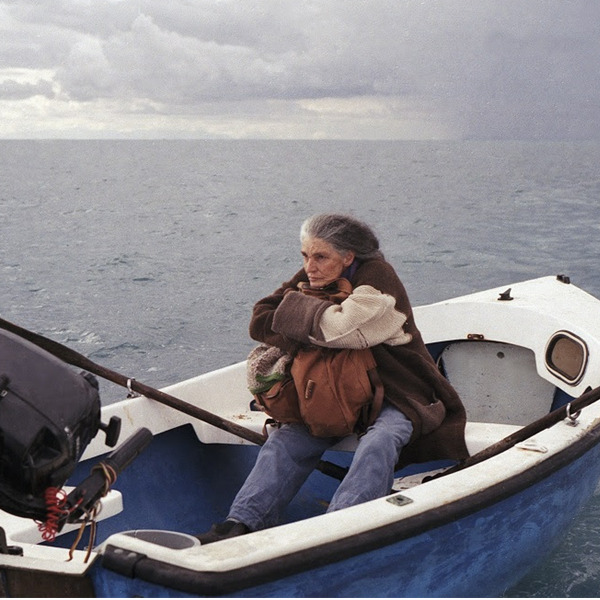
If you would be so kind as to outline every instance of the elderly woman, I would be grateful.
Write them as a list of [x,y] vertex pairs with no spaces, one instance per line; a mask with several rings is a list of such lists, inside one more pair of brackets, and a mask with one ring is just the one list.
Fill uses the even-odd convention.
[[[301,250],[304,267],[289,281],[255,305],[250,325],[250,336],[263,344],[275,347],[292,357],[304,346],[317,345],[336,348],[371,347],[385,392],[385,399],[379,415],[361,436],[349,470],[330,502],[328,512],[390,494],[395,468],[402,453],[402,463],[448,458],[461,459],[468,455],[464,440],[465,410],[455,391],[439,371],[426,348],[414,321],[410,304],[402,283],[379,249],[379,241],[368,225],[346,215],[325,214],[311,217],[303,223],[301,230]],[[226,521],[215,525],[209,532],[197,536],[204,544],[271,526],[279,522],[283,511],[316,466],[324,452],[338,442],[339,438],[315,437],[303,423],[287,423],[274,430],[260,450],[255,466],[233,502]],[[302,285],[323,290],[341,278],[351,281],[354,292],[339,305],[301,292]]]

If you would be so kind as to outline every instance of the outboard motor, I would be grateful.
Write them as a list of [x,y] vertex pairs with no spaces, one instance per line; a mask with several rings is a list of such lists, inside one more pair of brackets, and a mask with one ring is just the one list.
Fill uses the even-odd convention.
[[86,372],[77,373],[69,366],[46,351],[14,334],[0,330],[0,509],[18,516],[45,521],[47,509],[44,497],[49,489],[61,487],[72,473],[84,450],[100,429],[105,430],[107,446],[116,445],[120,430],[120,420],[115,418],[107,425],[102,424],[98,383],[94,376]]

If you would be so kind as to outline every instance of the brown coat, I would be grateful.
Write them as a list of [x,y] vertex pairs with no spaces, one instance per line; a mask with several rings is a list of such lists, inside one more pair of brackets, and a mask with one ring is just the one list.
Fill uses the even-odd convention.
[[[381,344],[372,348],[384,386],[386,399],[405,413],[413,424],[413,434],[410,445],[402,451],[401,463],[420,462],[445,458],[462,459],[468,456],[464,438],[466,415],[463,405],[454,389],[441,373],[427,350],[414,321],[411,305],[403,285],[391,265],[382,259],[373,259],[360,265],[351,281],[354,287],[369,285],[396,298],[396,308],[408,317],[403,329],[413,337],[409,343],[396,346]],[[315,330],[322,312],[332,303],[293,292],[300,281],[307,281],[306,273],[302,270],[272,294],[261,300],[255,305],[250,325],[250,335],[255,340],[279,347],[293,356]]]

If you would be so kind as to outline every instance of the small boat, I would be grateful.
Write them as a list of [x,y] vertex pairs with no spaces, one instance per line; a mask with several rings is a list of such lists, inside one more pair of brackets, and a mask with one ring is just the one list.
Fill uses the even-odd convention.
[[[251,408],[244,361],[156,391],[131,378],[116,382],[129,386],[130,398],[102,407],[101,422],[121,421],[120,446],[109,452],[101,436],[93,437],[65,484],[65,490],[83,490],[102,464],[106,483],[91,509],[77,519],[63,516],[54,542],[44,541],[35,520],[5,511],[0,514],[0,565],[6,594],[16,596],[134,597],[138,596],[333,597],[478,597],[502,595],[550,552],[594,493],[600,475],[600,302],[561,275],[520,282],[417,308],[414,316],[433,358],[461,396],[468,415],[466,438],[471,457],[458,464],[449,461],[412,465],[396,473],[394,488],[388,496],[332,513],[324,512],[338,482],[337,474],[348,466],[357,440],[350,436],[325,455],[321,471],[316,469],[289,507],[284,524],[204,546],[193,536],[225,518],[230,504],[254,463],[265,425],[265,414]],[[104,376],[106,371],[52,341],[45,348],[72,364]],[[34,335],[29,337],[42,345],[45,338]],[[92,528],[96,538],[88,550]]]

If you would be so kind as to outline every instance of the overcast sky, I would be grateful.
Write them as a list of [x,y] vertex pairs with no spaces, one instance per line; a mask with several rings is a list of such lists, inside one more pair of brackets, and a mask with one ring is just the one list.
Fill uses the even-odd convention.
[[421,139],[600,139],[600,1],[593,0],[0,0],[0,138],[288,138]]

